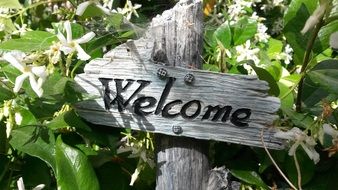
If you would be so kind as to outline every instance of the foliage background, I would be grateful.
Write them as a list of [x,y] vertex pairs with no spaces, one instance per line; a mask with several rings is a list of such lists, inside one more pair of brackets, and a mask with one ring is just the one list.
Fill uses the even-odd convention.
[[[18,179],[22,177],[28,190],[42,183],[48,189],[155,189],[154,147],[151,134],[95,125],[86,122],[77,115],[73,107],[74,103],[90,98],[75,91],[73,77],[82,72],[84,65],[90,60],[82,60],[79,50],[72,47],[73,42],[60,43],[59,33],[66,36],[66,21],[71,21],[71,34],[73,39],[77,39],[93,31],[96,36],[80,46],[92,59],[101,57],[107,52],[127,40],[140,37],[152,17],[173,6],[175,1],[155,0],[123,1],[117,0],[92,1],[80,16],[75,13],[85,1],[79,0],[7,0],[0,3],[0,189],[16,189]],[[203,60],[205,70],[238,74],[255,74],[262,80],[266,80],[270,87],[269,93],[280,98],[282,105],[274,127],[281,129],[280,137],[288,140],[290,149],[270,152],[276,163],[286,176],[291,184],[281,176],[264,149],[217,142],[210,143],[210,160],[213,167],[227,166],[231,174],[230,181],[239,181],[241,189],[271,189],[292,187],[299,189],[337,189],[338,169],[338,136],[337,127],[338,63],[337,58],[338,40],[337,1],[325,0],[237,0],[204,0],[205,24]],[[26,80],[18,91],[13,90],[19,76],[26,72],[32,73],[32,67],[44,68],[45,77],[34,75],[34,79],[43,82],[42,86],[37,86]],[[20,51],[26,53],[27,57],[22,61],[28,70],[21,70],[5,57],[7,52]],[[66,53],[65,47],[73,49],[71,53]],[[304,27],[307,23],[309,29],[304,32]],[[42,95],[36,94],[40,90],[44,90]]]

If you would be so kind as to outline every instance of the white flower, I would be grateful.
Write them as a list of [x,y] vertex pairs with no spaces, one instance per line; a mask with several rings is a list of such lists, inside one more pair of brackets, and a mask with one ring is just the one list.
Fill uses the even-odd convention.
[[330,39],[329,41],[330,47],[336,50],[338,49],[338,31],[336,32],[335,32],[330,35]]
[[228,6],[228,11],[227,11],[229,15],[229,19],[232,20],[236,21],[239,20],[241,14],[245,14],[246,12],[246,8],[248,8],[252,6],[252,1],[239,0],[235,0],[234,3]]
[[284,49],[284,52],[281,53],[276,56],[276,59],[280,60],[284,60],[284,62],[287,66],[292,60],[292,54],[293,50],[289,44],[287,44]]
[[258,23],[257,26],[257,34],[256,32],[255,37],[257,41],[266,43],[270,37],[266,32],[268,29],[263,23]]
[[126,15],[127,20],[130,20],[133,13],[136,17],[140,17],[139,16],[137,12],[136,9],[138,9],[142,6],[139,4],[132,5],[132,2],[129,0],[127,0],[124,8],[123,9],[119,8],[117,8],[117,12],[121,14]]
[[291,156],[295,155],[297,149],[300,144],[302,148],[303,148],[311,160],[313,160],[315,164],[319,162],[320,158],[319,159],[319,155],[314,148],[314,147],[316,144],[315,140],[311,137],[306,134],[298,128],[296,127],[295,127],[290,130],[285,132],[281,131],[277,132],[274,136],[278,138],[285,139],[293,142],[294,143],[289,150],[288,154]]
[[329,1],[325,1],[327,0],[323,1],[320,1],[320,6],[316,8],[316,9],[313,13],[307,20],[302,30],[301,31],[302,34],[304,34],[311,29],[316,25],[318,24],[320,20],[324,15],[324,14],[327,9],[329,5]]
[[22,26],[19,25],[15,23],[14,24],[17,30],[12,33],[13,34],[19,34],[20,36],[24,35],[27,31],[31,31],[31,29],[27,28],[27,24],[22,24]]
[[108,9],[103,6],[96,0],[88,0],[90,1],[86,1],[78,5],[78,6],[76,10],[76,15],[80,15],[79,16],[83,15],[84,11],[86,10],[89,5],[93,4],[101,10],[106,14],[108,15],[111,14],[111,10]]
[[15,122],[17,125],[21,125],[23,118],[21,114],[17,112],[15,114]]
[[131,177],[131,180],[129,185],[132,186],[133,186],[134,183],[137,179],[140,173],[140,168],[137,167]]
[[49,61],[53,64],[59,63],[58,62],[61,58],[61,44],[59,43],[54,43],[54,44],[50,46],[49,50],[46,50],[44,53],[48,55],[49,59]]
[[114,0],[103,0],[103,4],[104,2],[103,7],[106,7],[110,9],[111,11],[113,6]]
[[64,27],[66,31],[67,39],[59,30],[57,36],[61,43],[61,45],[60,50],[64,52],[67,55],[76,51],[77,51],[77,58],[84,61],[90,59],[90,55],[87,54],[82,48],[79,44],[87,43],[88,42],[93,38],[95,37],[95,33],[94,32],[90,32],[81,37],[81,38],[73,40],[72,35],[71,25],[69,21],[67,21],[64,23]]
[[16,78],[15,83],[15,85],[13,90],[16,94],[20,89],[25,79],[29,77],[30,84],[35,93],[40,97],[42,96],[43,92],[42,85],[46,78],[47,77],[46,68],[45,66],[40,66],[26,65],[26,60],[25,62],[26,55],[22,52],[17,51],[13,51],[11,52],[5,53],[3,57],[7,61],[13,66],[22,72],[22,74]]
[[259,51],[259,48],[255,48],[251,49],[250,44],[251,43],[248,39],[244,45],[240,45],[235,47],[237,54],[237,59],[236,59],[238,62],[246,60],[253,60],[255,64],[258,64],[260,60],[258,59],[257,55]]
[[[24,183],[22,178],[21,176],[17,182],[18,190],[25,190],[25,188]],[[43,184],[41,184],[37,186],[32,189],[33,190],[40,190],[44,188],[46,186]]]

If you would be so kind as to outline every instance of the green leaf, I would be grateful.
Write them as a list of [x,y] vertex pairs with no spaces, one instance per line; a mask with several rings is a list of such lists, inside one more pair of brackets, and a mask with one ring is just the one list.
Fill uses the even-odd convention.
[[[338,81],[333,81],[332,80],[336,79],[337,80],[338,62],[337,60],[326,60],[319,63],[313,68],[309,71],[310,75],[305,75],[304,83],[303,88],[302,100],[306,106],[306,107],[310,108],[315,106],[317,104],[320,104],[320,101],[327,98],[331,96],[333,92],[337,92],[337,85],[336,87],[337,82]],[[324,72],[328,71],[328,75],[326,76],[322,76],[324,70]],[[333,82],[331,83],[328,81],[332,81]]]
[[265,66],[265,70],[269,72],[274,79],[275,81],[279,81],[282,75],[283,68],[282,67],[281,63],[278,61],[274,61]]
[[[286,85],[280,82],[277,82],[280,92],[279,98],[283,97],[285,98],[281,99],[281,107],[285,108],[286,109],[292,109],[293,107],[294,101],[294,97],[293,92],[291,92],[289,93],[290,90]],[[288,93],[290,94],[286,95]]]
[[55,147],[54,149],[55,141],[54,135],[52,131],[40,126],[35,126],[29,125],[31,126],[18,127],[13,129],[11,135],[10,143],[12,147],[18,150],[28,154],[32,156],[37,157],[44,161],[55,171],[55,158],[54,160],[55,152]]
[[283,44],[282,41],[271,38],[270,38],[268,43],[269,47],[267,52],[268,54],[268,58],[269,56],[270,60],[275,59],[275,57],[281,53],[283,48]]
[[331,34],[337,31],[338,31],[338,20],[334,20],[336,21],[331,22],[328,24],[322,27],[319,32],[318,35],[319,40],[323,50],[327,49],[329,46],[329,41]]
[[257,187],[261,187],[265,189],[269,189],[268,187],[261,178],[258,173],[254,171],[244,170],[236,170],[232,169],[231,171],[230,169],[231,174],[237,178],[249,184],[259,186]]
[[296,126],[304,128],[304,129],[312,125],[313,125],[314,121],[312,117],[308,114],[298,113],[289,108],[281,107],[281,108],[285,114],[289,117]]
[[[304,185],[308,183],[312,178],[315,172],[315,167],[314,163],[308,156],[302,148],[299,147],[301,147],[300,145],[296,152],[297,158],[300,168],[302,180],[302,185]],[[297,180],[298,176],[297,177],[297,172],[294,160],[292,156],[288,156],[285,161],[285,166],[287,175],[290,180],[293,184],[297,184]]]
[[233,26],[234,28],[234,33],[233,37],[234,45],[239,45],[244,43],[248,40],[252,38],[256,34],[257,30],[257,23],[254,21],[249,20],[247,17],[245,17],[240,20]]
[[36,125],[37,123],[37,121],[33,114],[31,113],[29,109],[23,107],[19,107],[18,109],[17,107],[16,113],[19,113],[21,115],[22,119],[20,126],[32,125]]
[[303,35],[300,32],[304,26],[306,21],[315,9],[317,7],[318,1],[319,0],[292,0],[284,16],[284,34],[286,38],[288,43],[290,44],[294,51],[294,62],[299,65],[303,63],[302,62],[304,55],[307,43],[309,38],[309,34]]
[[100,190],[97,178],[94,171],[87,158],[82,152],[62,142],[61,137],[58,137],[56,144],[56,155],[55,157],[57,169],[56,172],[56,176],[58,187],[63,190]]
[[0,103],[1,105],[3,101],[6,100],[12,99],[14,97],[14,93],[8,89],[1,86],[0,87]]
[[85,130],[87,131],[91,131],[91,130],[87,125],[87,124],[83,122],[79,116],[73,111],[75,110],[71,110],[66,112],[65,112],[60,115],[52,120],[47,126],[49,127],[47,128],[54,129],[52,130],[68,127],[72,127]]
[[11,39],[4,42],[0,44],[0,50],[6,51],[17,50],[21,51],[26,52],[40,51],[48,49],[52,44],[54,41],[58,41],[55,35],[47,32],[39,31],[28,31],[22,38],[16,39]]
[[19,9],[23,7],[22,6],[19,2],[18,0],[3,0],[1,1],[0,2],[0,7],[3,8]]
[[307,77],[312,80],[315,84],[325,89],[329,92],[331,93],[338,94],[338,69],[320,69],[322,70],[317,69],[319,70],[314,70],[307,73]]
[[218,43],[221,47],[226,48],[224,49],[230,48],[231,42],[231,32],[230,27],[228,22],[226,22],[219,26],[214,33],[214,35]]
[[106,14],[99,8],[92,3],[92,4],[89,5],[86,9],[81,16],[83,18],[97,17],[101,17]]
[[280,92],[279,93],[279,88],[276,82],[273,77],[269,72],[262,68],[256,66],[252,64],[251,65],[252,69],[253,68],[257,75],[260,80],[263,80],[269,83],[269,88],[270,86],[269,93],[271,95],[278,96]]
[[40,184],[44,184],[46,189],[50,189],[50,185],[52,181],[52,179],[50,169],[43,161],[37,158],[28,156],[25,156],[25,161],[21,171],[22,171],[22,175],[26,189],[32,189],[38,185]]

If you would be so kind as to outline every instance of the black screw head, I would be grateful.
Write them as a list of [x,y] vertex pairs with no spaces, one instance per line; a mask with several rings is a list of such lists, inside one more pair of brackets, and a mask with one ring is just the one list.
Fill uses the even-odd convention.
[[191,85],[194,81],[195,79],[194,74],[193,76],[190,72],[189,74],[186,74],[184,78],[185,83],[189,85]]
[[163,68],[159,68],[157,72],[157,76],[162,80],[166,78],[168,74],[167,70]]
[[173,125],[172,129],[173,133],[174,133],[178,135],[182,133],[183,131],[183,129],[181,127],[177,125]]

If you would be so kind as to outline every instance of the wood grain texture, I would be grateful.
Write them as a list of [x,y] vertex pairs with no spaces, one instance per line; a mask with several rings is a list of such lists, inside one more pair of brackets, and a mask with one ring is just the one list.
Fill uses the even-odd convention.
[[[141,40],[131,41],[116,48],[112,53],[119,56],[112,56],[109,58],[93,60],[85,67],[85,73],[77,76],[76,80],[83,90],[90,95],[97,98],[92,101],[86,101],[77,105],[78,113],[87,120],[95,123],[109,126],[130,128],[136,130],[141,130],[164,134],[178,136],[171,130],[174,125],[182,127],[183,133],[178,135],[201,139],[222,141],[253,146],[262,146],[260,139],[260,133],[262,128],[266,128],[264,139],[268,147],[276,149],[282,148],[280,140],[273,137],[274,130],[268,128],[276,117],[275,113],[278,109],[280,103],[278,98],[268,96],[267,91],[269,88],[267,83],[259,80],[254,76],[224,74],[166,66],[159,64],[155,64],[149,57],[153,48],[147,39],[139,39]],[[137,97],[144,96],[148,96],[155,97],[158,101],[166,84],[167,80],[158,79],[157,72],[159,68],[165,68],[169,76],[177,78],[167,98],[166,103],[176,100],[182,100],[183,104],[191,100],[200,100],[202,107],[201,114],[192,120],[185,119],[180,116],[172,119],[165,118],[160,115],[151,114],[145,117],[135,114],[132,104],[136,98],[133,99],[125,111],[121,113],[117,110],[117,106],[113,106],[109,111],[104,110],[103,93],[103,87],[98,78],[144,80],[151,81],[151,84],[144,88]],[[207,105],[218,106],[232,106],[233,110],[241,108],[247,108],[251,110],[251,115],[248,121],[249,127],[240,127],[236,126],[229,121],[225,122],[215,122],[208,120],[202,120],[202,116],[205,114]],[[139,83],[134,82],[124,94],[125,100],[139,87]],[[195,78],[194,84],[190,85],[184,84],[184,78],[187,73],[193,74]],[[182,105],[174,106],[171,112],[179,112]],[[111,80],[110,85],[112,92],[116,92],[115,86],[115,82]],[[153,111],[155,107],[146,110]],[[113,93],[111,99],[115,98]]]

